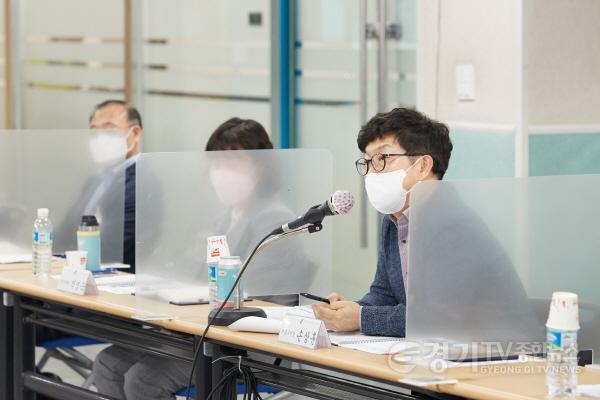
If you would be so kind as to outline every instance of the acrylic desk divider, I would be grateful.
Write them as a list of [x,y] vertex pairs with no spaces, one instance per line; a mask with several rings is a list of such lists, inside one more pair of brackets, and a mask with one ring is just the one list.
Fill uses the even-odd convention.
[[407,337],[417,339],[440,337],[450,342],[488,344],[497,342],[505,353],[522,352],[524,342],[545,342],[545,324],[553,291],[570,291],[579,294],[581,326],[579,348],[600,351],[600,292],[597,286],[600,281],[600,252],[598,228],[600,222],[600,175],[581,175],[508,179],[450,181],[421,183],[412,191],[410,214],[407,313]]
[[[144,309],[144,298],[168,302],[174,300],[191,300],[208,296],[207,281],[207,236],[226,235],[231,255],[237,255],[244,261],[258,242],[274,229],[304,213],[309,207],[324,202],[332,193],[332,161],[329,152],[322,150],[257,150],[251,151],[194,152],[182,153],[151,153],[142,155],[137,166],[137,193],[136,298],[139,308]],[[324,221],[322,232],[295,236],[273,243],[255,256],[242,279],[246,296],[273,296],[271,300],[286,303],[298,293],[307,292],[326,294],[331,290],[332,250],[331,224],[335,222],[334,217]]]
[[96,214],[101,226],[102,262],[122,262],[123,252],[123,238],[126,156],[127,148],[123,133],[113,131],[69,130],[18,130],[20,131],[0,131],[0,254],[8,255],[12,253],[31,253],[31,235],[38,208],[49,208],[50,218],[54,226],[54,254],[77,249],[76,233],[82,214]]

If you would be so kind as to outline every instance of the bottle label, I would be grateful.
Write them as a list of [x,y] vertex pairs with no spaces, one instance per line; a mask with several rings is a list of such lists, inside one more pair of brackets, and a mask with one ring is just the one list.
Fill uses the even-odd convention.
[[577,341],[577,331],[571,331],[563,332],[555,330],[549,329],[547,331],[547,352],[561,352],[562,350],[576,345]]
[[208,282],[211,283],[216,284],[217,278],[217,264],[215,263],[209,263],[208,266]]
[[47,244],[53,241],[53,233],[52,231],[48,232],[40,232],[36,230],[33,233],[33,242],[36,244]]

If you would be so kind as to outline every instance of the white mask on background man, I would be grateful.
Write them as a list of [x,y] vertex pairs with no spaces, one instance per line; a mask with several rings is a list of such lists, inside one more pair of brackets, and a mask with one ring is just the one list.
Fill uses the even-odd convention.
[[223,168],[213,169],[209,172],[210,180],[220,202],[227,207],[233,207],[241,205],[251,196],[255,189],[256,183],[251,174],[240,171],[236,169]]
[[97,132],[99,133],[94,133],[89,143],[91,155],[95,163],[101,164],[123,160],[128,152],[127,141],[127,136],[124,137],[122,134],[114,132]]
[[374,208],[382,214],[393,214],[400,211],[404,207],[407,198],[408,192],[404,187],[404,182],[408,171],[415,166],[419,159],[406,170],[402,169],[395,171],[383,173],[368,173],[365,178],[365,185],[367,194],[370,201]]

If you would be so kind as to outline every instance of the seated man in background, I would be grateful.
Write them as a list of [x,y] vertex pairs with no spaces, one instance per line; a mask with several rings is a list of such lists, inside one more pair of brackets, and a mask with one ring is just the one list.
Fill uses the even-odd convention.
[[[123,262],[132,266],[128,272],[135,272],[135,164],[140,154],[140,141],[142,133],[142,120],[138,111],[121,100],[107,100],[95,106],[89,120],[89,127],[94,130],[103,129],[108,129],[121,131],[126,139],[127,145],[126,163],[124,211]],[[64,240],[74,236],[83,211],[90,201],[90,190],[84,190],[87,196],[83,196],[74,204],[72,213],[65,219],[74,225],[65,224],[57,229],[56,237]],[[36,343],[41,343],[48,340],[53,340],[72,335],[60,332],[53,329],[37,327],[36,332]],[[102,153],[103,149],[91,148],[92,153]],[[123,193],[119,189],[116,193]],[[109,192],[104,196],[110,196]]]
[[[140,154],[140,142],[142,134],[142,120],[138,111],[122,100],[107,100],[95,106],[89,118],[89,128],[93,130],[113,130],[121,132],[125,138],[127,147],[126,152],[121,156],[125,158],[125,178],[124,199],[115,200],[113,195],[123,193],[120,187],[118,191],[115,185],[124,184],[121,179],[115,181],[106,186],[100,196],[96,196],[94,189],[100,187],[99,178],[90,179],[80,198],[75,202],[70,213],[65,219],[66,223],[57,228],[56,238],[70,242],[76,231],[83,211],[88,209],[93,210],[107,208],[112,204],[124,204],[123,231],[123,238],[115,237],[108,240],[103,240],[103,245],[109,248],[115,243],[122,241],[123,245],[123,263],[131,265],[128,271],[135,274],[135,164]],[[69,333],[38,326],[36,330],[36,344],[40,345],[49,341],[75,336]],[[98,148],[104,144],[93,140],[90,142],[92,157],[101,159],[103,155],[115,149]],[[108,232],[121,231],[120,227],[116,228],[110,228],[111,220],[110,215],[105,215],[101,225]],[[120,222],[121,218],[114,218]],[[59,248],[66,245],[59,244]]]
[[[136,163],[140,155],[140,142],[142,134],[142,119],[138,111],[121,100],[107,100],[95,106],[89,118],[89,127],[92,132],[90,143],[90,157],[99,165],[110,163],[108,169],[88,179],[78,198],[73,204],[63,223],[56,228],[55,245],[68,250],[83,215],[94,215],[99,219],[102,236],[103,262],[122,262],[131,266],[128,272],[135,273],[135,265]],[[122,136],[125,140],[115,140]]]
[[368,198],[375,209],[384,215],[376,274],[369,292],[358,302],[347,301],[335,292],[329,295],[330,305],[313,305],[316,317],[324,321],[328,329],[336,331],[359,331],[369,335],[405,336],[406,287],[408,268],[408,230],[410,201],[408,194],[417,182],[442,179],[448,167],[452,146],[448,129],[444,124],[434,121],[413,109],[397,108],[389,112],[377,114],[359,132],[357,143],[364,156],[355,163],[360,175],[365,176],[365,184]]
[[103,129],[108,129],[121,131],[125,137],[127,145],[126,159],[124,212],[123,247],[123,263],[131,266],[128,272],[135,273],[135,237],[136,193],[135,187],[136,177],[136,163],[141,153],[141,139],[143,132],[142,118],[137,109],[120,100],[108,100],[96,105],[89,121],[90,129],[94,130]]
[[[137,399],[174,399],[176,391],[186,386],[191,372],[191,363],[149,355],[115,346],[111,346],[101,352],[96,358],[93,369],[95,385],[100,393],[120,399],[132,400]],[[229,150],[247,150],[272,149],[273,146],[264,128],[256,121],[233,118],[220,125],[211,136],[206,146],[206,151]],[[239,202],[252,192],[252,188],[255,184],[236,174],[215,168],[210,175],[218,198],[228,210],[239,206]],[[233,233],[240,220],[246,224],[243,210],[226,216],[218,234]],[[247,235],[242,234],[237,238],[232,237],[231,250],[244,257],[248,244],[244,242],[248,236],[255,233],[246,231]],[[234,180],[238,190],[231,192],[228,187],[223,187],[218,184],[225,176]],[[282,211],[281,219],[285,222],[294,214]],[[234,164],[239,157],[226,157]],[[268,224],[271,230],[278,225]]]

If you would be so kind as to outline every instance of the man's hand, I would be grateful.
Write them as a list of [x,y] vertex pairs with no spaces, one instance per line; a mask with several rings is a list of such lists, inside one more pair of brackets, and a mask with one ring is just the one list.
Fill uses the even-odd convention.
[[314,304],[313,308],[316,318],[323,320],[327,328],[334,331],[340,332],[355,331],[360,329],[359,320],[360,306],[358,303],[349,301],[336,301],[329,305],[325,304]]
[[332,303],[340,301],[345,301],[346,299],[342,296],[337,293],[333,292],[327,296],[327,299]]

